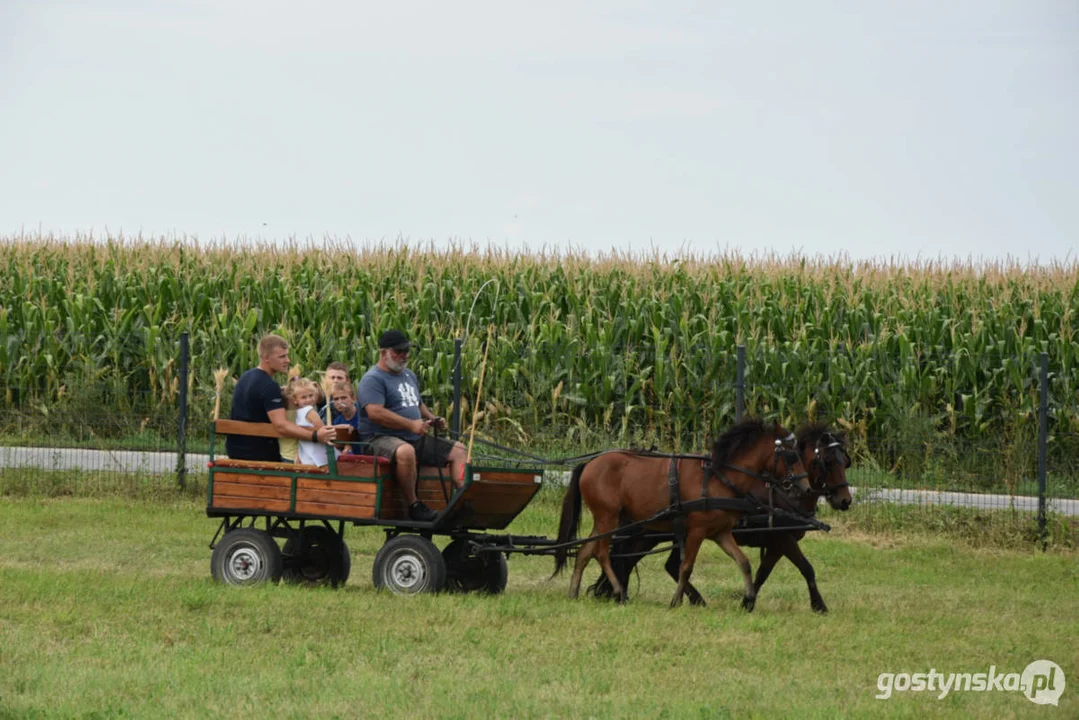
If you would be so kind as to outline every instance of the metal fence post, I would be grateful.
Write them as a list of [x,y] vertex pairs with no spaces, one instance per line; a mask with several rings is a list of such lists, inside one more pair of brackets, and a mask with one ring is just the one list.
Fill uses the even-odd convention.
[[1047,542],[1046,491],[1047,483],[1048,392],[1048,354],[1044,352],[1040,354],[1039,387],[1040,385],[1038,445],[1038,467],[1037,471],[1038,487],[1038,531],[1045,550]]
[[744,411],[744,393],[745,385],[744,381],[745,361],[745,351],[746,349],[744,345],[737,345],[736,385],[736,423],[741,422]]
[[460,437],[460,432],[461,393],[462,375],[462,370],[461,366],[462,356],[462,349],[463,343],[462,339],[455,339],[454,344],[453,397],[453,404],[451,424],[451,430],[454,437]]
[[189,336],[188,332],[182,332],[180,339],[179,387],[178,436],[177,479],[178,486],[181,491],[186,488],[186,435],[188,392],[189,350]]

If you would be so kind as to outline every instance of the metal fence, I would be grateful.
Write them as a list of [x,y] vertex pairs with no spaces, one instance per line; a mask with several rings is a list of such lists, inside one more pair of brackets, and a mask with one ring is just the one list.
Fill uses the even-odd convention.
[[[667,379],[667,393],[659,397],[641,376],[664,361],[647,347],[596,351],[578,348],[518,348],[521,359],[543,353],[544,366],[560,369],[547,377],[507,376],[517,365],[513,354],[502,353],[499,367],[463,358],[463,343],[456,341],[450,358],[445,348],[438,349],[441,365],[434,369],[421,352],[413,363],[420,376],[437,376],[426,390],[428,405],[451,418],[453,429],[466,439],[474,421],[480,438],[545,457],[564,457],[612,447],[654,447],[665,451],[702,452],[717,434],[746,413],[795,424],[809,420],[827,421],[849,433],[854,463],[847,478],[857,488],[852,516],[870,518],[896,506],[913,506],[929,516],[944,506],[967,509],[978,523],[1015,528],[1034,537],[1043,536],[1052,522],[1079,523],[1079,433],[1075,429],[1078,398],[1053,391],[1054,372],[1047,354],[1012,360],[1024,368],[1010,424],[986,420],[985,432],[952,432],[956,413],[971,411],[950,406],[891,407],[888,382],[904,369],[886,355],[879,358],[878,387],[867,388],[864,376],[852,382],[841,351],[829,360],[822,374],[805,371],[802,357],[764,347],[733,347],[721,357],[700,358],[694,377]],[[0,492],[79,493],[109,487],[136,494],[179,486],[194,491],[204,485],[212,387],[191,382],[190,348],[185,334],[177,343],[177,393],[167,399],[105,383],[66,388],[4,388],[0,412]],[[851,409],[865,397],[881,404],[887,415],[868,420]],[[228,417],[230,399],[228,389],[220,397],[220,416]],[[488,374],[482,397],[478,397],[480,371]],[[365,369],[354,366],[355,379]]]

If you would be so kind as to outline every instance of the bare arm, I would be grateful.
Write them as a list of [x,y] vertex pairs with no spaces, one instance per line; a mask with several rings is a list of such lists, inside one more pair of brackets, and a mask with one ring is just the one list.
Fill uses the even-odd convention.
[[[377,405],[373,403],[368,403],[365,408],[369,418],[378,425],[390,429],[409,431],[421,435],[426,435],[430,423],[424,420],[410,420],[388,410],[382,405]],[[424,408],[421,404],[421,416]]]
[[444,418],[434,415],[424,403],[420,403],[419,409],[422,417],[430,422],[430,424],[440,429],[444,428],[446,424]]
[[267,413],[276,432],[283,437],[294,438],[302,440],[312,441],[312,431],[317,433],[318,442],[326,443],[335,437],[335,431],[332,427],[320,425],[316,430],[300,426],[287,420],[285,409],[275,409]]

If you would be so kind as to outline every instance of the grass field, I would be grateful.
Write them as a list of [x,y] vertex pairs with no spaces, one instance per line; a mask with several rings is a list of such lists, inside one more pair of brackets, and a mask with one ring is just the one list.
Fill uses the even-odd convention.
[[[734,566],[715,546],[704,550],[693,579],[711,603],[707,608],[666,609],[673,587],[654,557],[647,560],[628,606],[564,598],[568,577],[548,581],[550,560],[512,556],[508,591],[500,597],[435,595],[405,599],[373,590],[370,567],[383,535],[376,529],[349,529],[354,573],[344,590],[314,590],[283,585],[244,589],[217,586],[210,580],[208,543],[215,527],[198,498],[162,499],[0,497],[0,717],[186,717],[266,714],[278,717],[626,717],[840,716],[1075,717],[1079,712],[1079,569],[1075,551],[977,549],[914,533],[868,534],[853,525],[803,542],[832,613],[824,618],[811,613],[804,582],[789,563],[778,566],[751,615],[737,609],[741,585]],[[1060,665],[1069,683],[1057,708],[1036,706],[1018,692],[897,693],[878,701],[877,677],[881,672],[1017,672],[1041,658]],[[559,492],[545,490],[511,529],[517,533],[553,535]]]

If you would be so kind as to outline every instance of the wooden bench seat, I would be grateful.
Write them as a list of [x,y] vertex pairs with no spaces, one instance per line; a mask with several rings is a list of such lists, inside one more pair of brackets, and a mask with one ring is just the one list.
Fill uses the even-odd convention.
[[[244,460],[222,457],[214,459],[213,464],[220,467],[241,468],[247,468],[257,470],[279,470],[289,472],[312,473],[326,473],[327,469],[317,466],[286,462]],[[238,435],[258,437],[268,437],[282,439],[272,424],[240,421],[223,419],[219,419],[214,422],[214,433],[224,435]],[[337,440],[341,442],[351,441],[351,427],[346,431],[339,430]]]
[[366,464],[375,465],[381,467],[388,467],[392,464],[389,459],[378,456],[366,454],[344,454],[337,458],[337,463],[346,465],[353,464]]
[[257,470],[275,470],[307,474],[326,474],[328,469],[319,466],[286,462],[239,460],[230,458],[216,458],[210,465],[217,468],[239,468]]
[[[222,435],[239,435],[257,437],[282,438],[271,423],[262,423],[222,419],[214,420],[214,433]],[[336,428],[337,434],[335,442],[347,443],[355,440],[353,428],[342,428]]]

